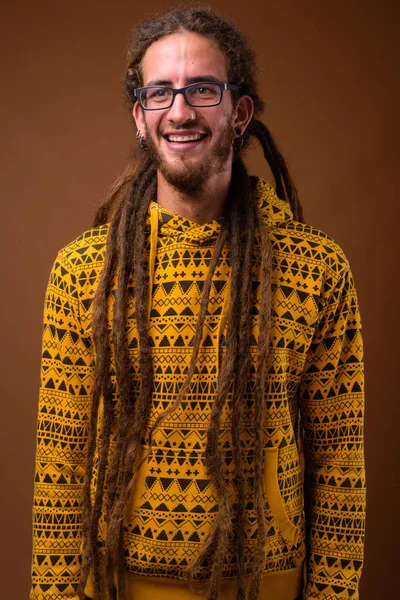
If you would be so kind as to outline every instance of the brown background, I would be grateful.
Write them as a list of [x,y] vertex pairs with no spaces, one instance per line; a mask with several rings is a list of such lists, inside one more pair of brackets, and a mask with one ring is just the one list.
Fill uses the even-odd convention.
[[[350,261],[358,292],[364,329],[367,402],[368,520],[365,568],[361,588],[361,599],[398,598],[399,526],[399,499],[398,495],[400,419],[398,385],[398,239],[399,85],[398,46],[399,2],[284,0],[269,2],[219,0],[213,5],[231,12],[251,40],[259,58],[261,93],[268,106],[263,118],[273,132],[297,184],[308,222],[330,234],[343,248]],[[31,511],[43,301],[48,275],[57,251],[91,225],[92,215],[104,192],[129,157],[134,138],[130,119],[123,104],[120,80],[123,71],[126,40],[131,25],[147,11],[170,5],[166,2],[52,2],[7,2],[2,18],[1,55],[2,187],[2,273],[1,416],[1,597],[10,600],[28,598],[31,544]],[[250,158],[252,172],[268,176],[260,151],[252,151]]]

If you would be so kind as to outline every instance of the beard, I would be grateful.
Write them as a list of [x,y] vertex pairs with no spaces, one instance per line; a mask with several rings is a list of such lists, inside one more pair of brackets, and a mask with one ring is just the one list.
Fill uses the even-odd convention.
[[[157,147],[146,125],[146,139],[148,154],[153,160],[155,165],[167,182],[181,192],[187,194],[198,194],[204,192],[212,175],[220,174],[224,169],[232,151],[232,145],[233,133],[231,125],[228,122],[226,126],[223,130],[208,153],[197,161],[196,164],[187,164],[179,158],[171,161],[167,160],[161,153]],[[186,132],[182,130],[183,135]]]

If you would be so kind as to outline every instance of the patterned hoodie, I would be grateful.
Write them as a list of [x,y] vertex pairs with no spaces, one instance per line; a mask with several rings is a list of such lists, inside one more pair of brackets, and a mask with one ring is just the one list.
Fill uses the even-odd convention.
[[[272,327],[265,385],[264,465],[265,522],[268,529],[261,597],[270,600],[293,600],[304,590],[305,599],[357,599],[362,565],[365,510],[365,476],[363,454],[363,348],[358,300],[350,267],[344,252],[332,238],[314,227],[295,221],[288,203],[279,199],[271,185],[258,178],[254,186],[273,250],[272,293]],[[95,361],[91,330],[92,300],[102,269],[109,228],[108,224],[86,231],[59,252],[52,267],[45,298],[34,501],[33,552],[31,600],[78,600],[76,589],[79,578],[81,545],[82,486]],[[224,353],[230,282],[229,246],[225,246],[215,269],[199,354],[190,389],[179,406],[158,427],[153,436],[153,450],[140,467],[124,517],[124,539],[127,598],[169,600],[198,598],[188,589],[184,572],[203,546],[218,512],[218,500],[205,465],[207,429]],[[189,364],[203,287],[221,219],[201,225],[175,215],[152,201],[148,213],[149,291],[149,332],[155,381],[148,427],[175,401]],[[252,364],[241,422],[246,511],[246,566],[249,573],[255,548],[257,524],[253,494],[254,466],[254,408],[253,387],[257,354],[260,265],[256,255],[252,272],[254,304],[249,351]],[[231,505],[236,501],[231,432],[231,404],[229,395],[222,415],[219,441]],[[220,599],[235,598],[236,548],[231,539],[224,564]],[[137,373],[138,335],[133,314],[132,284],[128,291],[126,332],[130,356]],[[305,468],[298,448],[299,400],[304,429]],[[99,542],[104,539],[106,528],[103,510],[99,528]],[[94,596],[91,575],[85,590],[89,598]],[[111,377],[115,383],[114,351],[111,345]],[[98,457],[96,449],[92,490],[94,495]],[[200,578],[208,579],[209,571],[206,565],[200,571]],[[109,328],[113,310],[113,299],[108,304]],[[115,276],[111,292],[114,297],[117,280]],[[138,386],[132,385],[132,394],[137,394]],[[102,433],[100,411],[98,435]]]

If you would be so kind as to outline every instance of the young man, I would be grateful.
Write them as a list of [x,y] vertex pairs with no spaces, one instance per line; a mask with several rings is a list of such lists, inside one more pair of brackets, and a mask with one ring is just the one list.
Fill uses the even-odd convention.
[[[254,56],[245,39],[228,20],[202,8],[178,9],[139,25],[132,40],[125,83],[141,147],[139,165],[119,180],[91,228],[60,251],[54,263],[46,293],[34,515],[34,549],[31,600],[97,599],[195,599],[200,591],[212,599],[357,599],[362,565],[365,501],[363,449],[363,354],[359,308],[349,262],[340,247],[328,235],[304,223],[295,188],[267,128],[258,119],[263,106],[256,89]],[[258,137],[275,178],[275,189],[263,180],[249,177],[241,157],[251,135]],[[304,479],[301,466],[301,447],[305,458]]]

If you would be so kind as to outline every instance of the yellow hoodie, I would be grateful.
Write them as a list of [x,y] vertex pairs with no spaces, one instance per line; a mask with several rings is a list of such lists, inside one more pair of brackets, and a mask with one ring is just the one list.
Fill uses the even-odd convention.
[[[341,248],[326,234],[309,225],[295,222],[288,203],[279,199],[270,184],[258,178],[255,191],[273,247],[272,301],[272,329],[265,390],[264,465],[265,518],[268,533],[261,600],[294,600],[304,587],[305,599],[357,599],[362,565],[365,509],[365,479],[362,438],[363,420],[363,348],[358,300],[349,263]],[[43,344],[34,502],[33,554],[31,600],[75,600],[80,566],[82,494],[88,419],[94,375],[94,356],[91,328],[91,305],[102,268],[109,224],[85,232],[59,252],[51,272],[45,298]],[[153,437],[153,451],[140,468],[125,516],[124,540],[128,597],[137,600],[189,600],[197,598],[185,584],[185,570],[204,545],[218,510],[217,498],[205,465],[206,432],[225,348],[225,330],[230,284],[229,246],[225,247],[215,271],[197,364],[190,391],[176,410],[160,424]],[[200,298],[220,221],[200,225],[175,215],[152,202],[148,217],[150,278],[149,329],[154,371],[154,389],[149,425],[172,403],[183,381],[190,360]],[[246,560],[250,569],[255,544],[256,518],[253,502],[253,401],[251,391],[247,395],[242,418],[243,459],[246,478]],[[220,440],[231,503],[235,503],[234,470],[230,430],[231,410],[229,397],[221,419]],[[227,550],[220,600],[235,599],[236,552],[233,542]],[[127,335],[132,362],[137,364],[138,341],[131,296],[128,300]],[[298,446],[298,389],[305,432],[306,465],[304,483]],[[254,308],[249,352],[255,365],[258,329],[257,302]],[[253,268],[254,289],[257,296],[261,268],[257,260]],[[100,540],[105,536],[104,513],[100,522]],[[85,594],[94,597],[91,576]],[[112,306],[109,302],[108,316],[111,328]],[[200,574],[207,579],[206,566]]]

